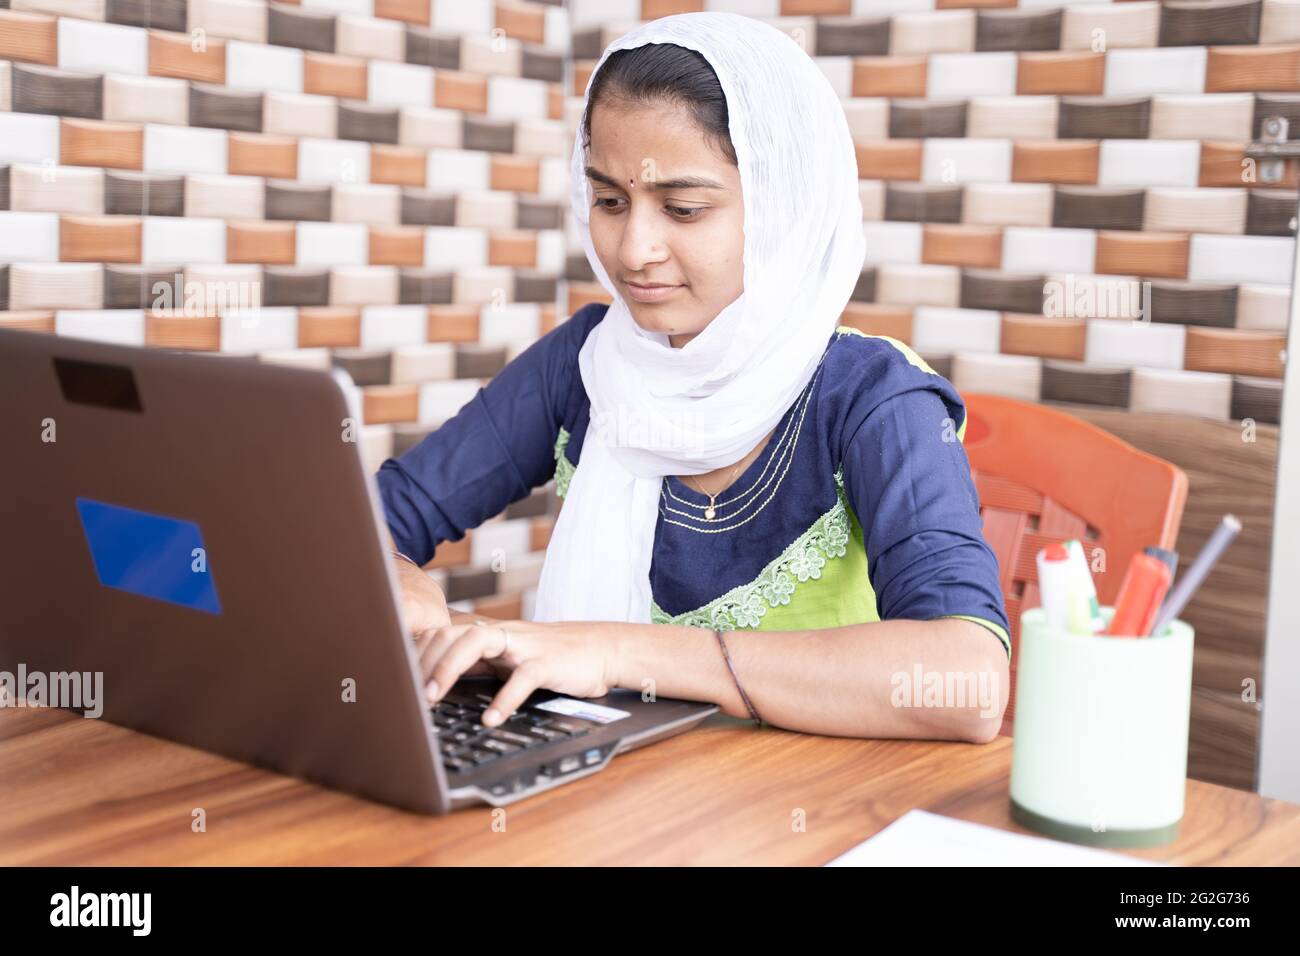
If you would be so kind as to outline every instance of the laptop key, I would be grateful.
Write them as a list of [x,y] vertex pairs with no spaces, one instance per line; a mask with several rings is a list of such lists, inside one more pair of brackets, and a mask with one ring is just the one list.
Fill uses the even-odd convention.
[[487,736],[491,739],[502,741],[509,743],[515,744],[521,747],[527,747],[536,745],[538,741],[536,737],[527,736],[507,730],[500,729],[496,729]]

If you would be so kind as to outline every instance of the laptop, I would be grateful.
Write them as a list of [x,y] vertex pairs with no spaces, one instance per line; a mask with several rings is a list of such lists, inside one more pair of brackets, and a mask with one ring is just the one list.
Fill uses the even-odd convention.
[[687,730],[718,710],[714,704],[658,698],[620,689],[590,701],[538,690],[511,719],[489,730],[478,719],[500,683],[495,677],[464,677],[432,710],[424,695],[413,642],[402,628],[395,575],[384,546],[382,506],[364,460],[345,382],[329,372],[262,363],[255,359],[126,346],[17,330],[0,330],[0,448],[4,449],[0,573],[0,673],[103,675],[99,717],[113,723],[417,812],[440,813],[475,804],[501,805],[597,773],[616,755]]

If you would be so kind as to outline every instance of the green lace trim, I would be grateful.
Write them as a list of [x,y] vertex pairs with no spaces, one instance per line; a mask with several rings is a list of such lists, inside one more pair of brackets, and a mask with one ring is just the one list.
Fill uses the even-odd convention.
[[726,630],[757,627],[769,609],[789,604],[797,584],[821,577],[822,570],[830,559],[845,556],[850,538],[851,524],[846,502],[841,468],[835,474],[837,503],[761,571],[754,580],[734,588],[700,608],[673,616],[664,611],[652,600],[651,622]]
[[557,495],[561,498],[565,496],[576,466],[568,460],[564,453],[571,434],[561,425],[554,450],[554,456],[556,461],[555,478]]

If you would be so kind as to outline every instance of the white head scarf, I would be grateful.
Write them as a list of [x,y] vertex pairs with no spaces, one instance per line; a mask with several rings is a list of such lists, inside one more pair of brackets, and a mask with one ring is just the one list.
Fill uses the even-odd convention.
[[744,210],[744,292],[680,350],[672,347],[666,334],[647,332],[637,325],[594,250],[588,221],[594,197],[585,173],[587,160],[579,127],[571,160],[571,204],[590,264],[613,301],[578,353],[579,370],[591,405],[591,421],[545,556],[533,614],[537,621],[598,620],[646,623],[651,616],[650,566],[663,476],[700,474],[737,463],[775,427],[809,381],[859,277],[866,252],[855,153],[841,101],[813,61],[790,36],[759,20],[729,13],[687,13],[647,22],[614,42],[601,55],[593,79],[611,52],[652,43],[673,43],[699,52],[712,66],[727,100],[730,138],[738,158]]

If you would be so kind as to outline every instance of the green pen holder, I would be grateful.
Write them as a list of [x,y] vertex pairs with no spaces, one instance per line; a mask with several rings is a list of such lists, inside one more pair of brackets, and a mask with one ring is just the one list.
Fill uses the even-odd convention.
[[[1142,638],[1076,635],[1047,626],[1042,608],[1032,608],[1021,613],[1013,733],[1013,753],[1010,789],[1011,817],[1021,826],[1067,842],[1104,847],[1140,848],[1167,844],[1176,839],[1184,810],[1194,631],[1185,621],[1173,620],[1161,634]],[[1115,609],[1100,608],[1108,627]]]

